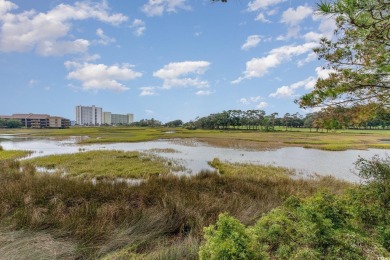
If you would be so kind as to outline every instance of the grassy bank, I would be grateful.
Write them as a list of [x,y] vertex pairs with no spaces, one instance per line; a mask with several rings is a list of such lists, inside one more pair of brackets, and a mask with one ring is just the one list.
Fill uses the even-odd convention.
[[32,164],[39,167],[43,167],[47,169],[54,169],[59,173],[65,173],[69,177],[75,177],[83,179],[90,179],[95,178],[98,180],[102,179],[111,180],[118,178],[127,178],[144,179],[153,176],[165,175],[169,173],[183,169],[173,162],[165,160],[160,157],[138,152],[132,152],[114,151],[91,151],[72,154],[57,155],[53,155],[26,160],[22,164]]
[[83,139],[82,143],[101,143],[124,142],[133,142],[148,141],[160,139],[173,139],[177,138],[188,139],[196,139],[207,143],[214,146],[260,150],[274,149],[292,146],[328,150],[335,150],[362,149],[375,148],[390,149],[390,144],[381,142],[381,140],[390,140],[390,131],[380,130],[340,130],[336,132],[310,132],[309,129],[294,129],[294,131],[287,131],[265,132],[238,130],[223,131],[215,130],[202,130],[172,129],[162,128],[158,129],[154,128],[116,127],[77,127],[79,128],[61,129],[38,129],[0,130],[0,133],[25,134],[36,136],[48,136],[62,138],[72,136],[88,136],[89,138]]
[[3,150],[3,148],[4,147],[0,146],[0,161],[3,160],[10,160],[22,158],[30,154],[32,152],[27,151],[13,150]]
[[[247,225],[254,224],[263,214],[280,205],[290,196],[307,197],[320,190],[327,190],[331,193],[340,193],[352,185],[329,177],[316,180],[294,180],[285,176],[290,171],[282,168],[260,168],[255,170],[260,174],[246,173],[247,167],[242,165],[234,165],[218,162],[219,167],[223,167],[224,171],[221,175],[210,173],[203,173],[191,178],[170,176],[152,177],[138,186],[130,186],[122,183],[112,184],[100,181],[96,185],[74,178],[63,178],[59,176],[35,173],[33,168],[26,165],[21,171],[19,162],[9,161],[0,161],[0,239],[8,242],[0,244],[0,252],[6,254],[12,250],[30,255],[40,248],[31,246],[35,241],[50,241],[54,248],[62,248],[60,253],[73,258],[85,259],[89,258],[128,259],[132,256],[138,259],[196,259],[198,255],[197,251],[202,238],[203,227],[214,223],[221,212],[227,212]],[[24,240],[19,243],[14,239],[25,235]],[[45,251],[49,255],[54,256],[55,252]]]

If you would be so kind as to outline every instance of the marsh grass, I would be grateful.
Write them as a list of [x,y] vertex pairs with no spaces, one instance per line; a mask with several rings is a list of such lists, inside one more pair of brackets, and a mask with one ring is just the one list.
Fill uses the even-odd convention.
[[[196,259],[196,254],[203,232],[203,227],[215,222],[220,212],[227,212],[247,225],[252,225],[265,213],[282,204],[285,199],[292,195],[303,197],[309,196],[319,190],[326,189],[333,193],[342,193],[350,184],[329,177],[316,180],[295,180],[276,173],[278,169],[272,168],[266,173],[262,174],[267,168],[245,165],[235,165],[219,162],[225,173],[219,175],[209,172],[203,172],[194,177],[177,177],[170,175],[163,175],[159,177],[151,177],[146,181],[137,186],[131,186],[121,183],[113,184],[102,182],[95,184],[72,178],[62,178],[56,175],[44,175],[34,172],[33,167],[26,166],[21,170],[20,163],[13,161],[0,161],[0,225],[14,231],[31,232],[37,236],[43,232],[51,236],[54,241],[72,241],[71,247],[76,244],[75,253],[79,259],[98,258],[111,255],[113,259],[151,259]],[[248,170],[257,172],[257,174],[245,172]]]
[[[214,146],[222,147],[239,148],[259,150],[277,149],[283,147],[293,146],[327,150],[334,150],[334,146],[338,146],[337,150],[360,149],[366,149],[377,146],[384,139],[390,139],[390,131],[386,130],[339,130],[336,132],[309,132],[309,129],[301,128],[290,131],[260,132],[256,131],[234,130],[190,130],[177,128],[173,133],[165,134],[170,129],[164,128],[115,127],[76,127],[68,129],[38,129],[8,130],[0,130],[0,133],[23,134],[28,134],[34,136],[40,136],[62,138],[72,136],[86,136],[90,137],[81,140],[82,143],[103,143],[126,142],[135,142],[148,141],[162,139],[180,139],[189,140],[189,145],[197,140],[207,143]],[[380,145],[378,147],[388,149],[388,147]]]
[[257,165],[245,163],[236,163],[222,162],[219,158],[214,158],[209,164],[213,167],[218,170],[219,173],[228,176],[234,176],[239,177],[241,176],[246,178],[250,177],[251,178],[261,179],[265,178],[281,180],[279,179],[286,179],[290,178],[290,175],[294,175],[295,171],[291,169],[269,165]]
[[49,169],[56,169],[60,172],[65,172],[68,177],[77,177],[83,179],[90,179],[94,178],[98,180],[106,179],[111,180],[118,178],[147,178],[156,175],[166,175],[172,171],[181,170],[178,165],[163,159],[157,156],[138,152],[127,152],[111,150],[105,151],[91,151],[72,154],[56,155],[52,155],[44,157],[38,157],[24,161],[23,164],[32,164],[39,167],[43,167]]
[[3,160],[10,160],[22,158],[27,156],[32,153],[30,151],[12,150],[3,150],[1,146],[0,147],[0,161]]
[[154,149],[149,149],[148,152],[157,153],[178,153],[180,152],[172,148],[152,148]]
[[374,144],[370,145],[370,148],[383,149],[390,149],[390,144]]

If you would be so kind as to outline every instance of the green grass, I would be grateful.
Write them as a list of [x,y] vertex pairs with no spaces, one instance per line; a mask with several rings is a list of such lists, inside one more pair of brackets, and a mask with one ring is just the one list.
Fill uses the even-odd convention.
[[23,162],[23,164],[31,164],[49,169],[55,169],[69,177],[75,177],[83,179],[90,179],[95,178],[99,180],[102,179],[131,178],[148,178],[152,176],[165,175],[173,171],[182,169],[174,164],[157,156],[149,155],[138,152],[108,151],[89,151],[72,154],[54,155],[30,159]]
[[245,163],[235,163],[223,162],[217,158],[214,158],[209,164],[213,167],[218,170],[219,173],[225,176],[246,177],[260,179],[264,178],[281,180],[282,179],[289,179],[291,175],[294,175],[294,171],[287,168],[281,167],[260,165],[256,165]]
[[[32,153],[28,151],[14,150],[4,150],[0,149],[0,161],[3,160],[10,160],[22,158],[27,156]],[[0,147],[1,149],[1,145]]]
[[[78,178],[64,178],[57,175],[52,175],[35,173],[33,167],[26,165],[21,169],[19,162],[0,161],[0,230],[4,229],[22,234],[30,234],[24,238],[32,243],[43,234],[48,235],[48,240],[57,245],[64,245],[63,252],[68,252],[80,259],[96,259],[106,257],[110,259],[171,259],[196,259],[203,232],[203,227],[214,223],[221,212],[226,212],[237,218],[246,225],[253,225],[262,215],[279,206],[291,195],[307,197],[320,190],[328,190],[332,193],[340,194],[351,184],[328,177],[314,180],[295,180],[284,176],[289,170],[272,167],[260,167],[245,165],[235,165],[219,162],[225,173],[220,175],[205,172],[191,178],[163,175],[157,178],[151,178],[137,186],[129,186],[123,183],[99,182],[95,184]],[[14,249],[0,247],[0,252],[7,253]],[[256,173],[246,171],[253,169]],[[26,242],[20,246],[30,244]]]
[[370,145],[370,148],[383,149],[390,149],[390,144],[374,144]]

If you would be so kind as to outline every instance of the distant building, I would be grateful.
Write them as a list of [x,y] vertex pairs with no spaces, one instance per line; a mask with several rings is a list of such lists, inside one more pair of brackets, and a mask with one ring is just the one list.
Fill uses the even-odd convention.
[[133,122],[133,118],[134,118],[133,114],[123,114],[125,115],[119,114],[111,114],[111,124],[115,125],[122,124],[131,124]]
[[97,107],[93,106],[76,106],[76,124],[81,125],[101,125],[103,122],[103,112],[102,108],[98,107]]
[[114,114],[110,112],[103,112],[103,108],[92,106],[82,106],[80,105],[75,107],[76,113],[76,124],[79,125],[103,125],[101,124],[108,125],[125,125],[130,124],[134,122],[134,114]]
[[107,124],[110,125],[112,124],[111,117],[111,112],[103,112],[103,124]]
[[103,115],[103,123],[105,124],[112,125],[131,124],[134,120],[134,115],[132,114],[114,114],[110,112],[104,112]]
[[20,120],[20,121],[22,125],[23,126],[27,128],[68,128],[70,125],[70,120],[62,117],[55,116],[51,116],[47,114],[35,114],[29,113],[31,114],[14,114],[11,116],[0,116],[1,119],[9,119]]

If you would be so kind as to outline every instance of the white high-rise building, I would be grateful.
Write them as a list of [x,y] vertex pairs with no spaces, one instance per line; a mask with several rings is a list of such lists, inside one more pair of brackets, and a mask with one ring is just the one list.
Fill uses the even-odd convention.
[[76,124],[81,125],[101,125],[103,120],[103,113],[102,108],[93,106],[83,106],[79,105],[81,106],[76,106]]

